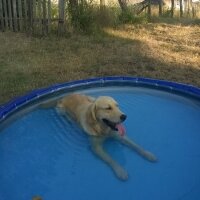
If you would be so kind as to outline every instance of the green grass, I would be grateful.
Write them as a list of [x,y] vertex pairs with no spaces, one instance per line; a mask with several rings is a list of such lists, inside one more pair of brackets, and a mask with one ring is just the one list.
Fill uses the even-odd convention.
[[0,88],[0,104],[4,103],[12,98],[16,96],[22,95],[29,91],[34,89],[48,86],[56,83],[60,83],[72,80],[112,75],[124,75],[155,78],[176,81],[200,86],[200,27],[196,25],[181,24],[181,22],[173,24],[158,22],[153,23],[129,25],[121,25],[114,28],[105,28],[103,33],[94,36],[80,35],[76,34],[66,38],[58,38],[54,35],[47,38],[37,38],[27,37],[25,34],[8,32],[4,33],[0,33],[0,77],[1,81]]

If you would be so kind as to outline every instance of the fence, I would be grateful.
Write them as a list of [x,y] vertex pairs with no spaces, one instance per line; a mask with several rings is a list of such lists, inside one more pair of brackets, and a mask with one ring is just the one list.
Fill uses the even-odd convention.
[[0,0],[0,31],[4,31],[8,30],[17,32],[20,31],[24,31],[30,33],[35,33],[44,35],[48,34],[51,30],[52,24],[57,27],[57,30],[59,34],[63,33],[65,29],[65,0],[59,0],[57,10],[56,18],[52,17],[52,1],[50,0]]
[[[18,31],[22,32],[26,32],[30,34],[46,35],[51,32],[55,30],[60,36],[65,32],[66,22],[66,16],[65,12],[66,0],[0,0],[0,31],[6,31],[8,30],[18,32]],[[184,2],[188,3],[187,10],[185,16],[190,16],[191,4],[189,7],[189,2],[193,2],[192,5],[192,17],[199,16],[200,5],[199,0],[181,0]],[[149,9],[149,16],[151,11],[150,2],[156,1],[154,0],[146,0],[135,5],[135,13],[138,14],[142,12],[147,5]],[[75,0],[68,0],[68,4],[69,3],[73,4],[79,1]],[[172,0],[162,0],[168,3],[170,8]],[[159,10],[159,14],[162,15],[162,6]],[[103,0],[97,0],[97,2],[106,2]],[[108,0],[111,1],[117,1],[115,0]],[[137,1],[133,0],[131,1]]]

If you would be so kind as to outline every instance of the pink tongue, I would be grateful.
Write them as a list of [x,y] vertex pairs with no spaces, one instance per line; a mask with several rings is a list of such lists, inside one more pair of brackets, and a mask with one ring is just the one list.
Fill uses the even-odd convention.
[[116,127],[118,130],[120,136],[124,136],[126,132],[125,127],[121,124],[117,124]]

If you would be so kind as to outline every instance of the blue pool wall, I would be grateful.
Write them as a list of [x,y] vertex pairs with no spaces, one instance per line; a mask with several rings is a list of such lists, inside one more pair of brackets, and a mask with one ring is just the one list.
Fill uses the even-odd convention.
[[186,95],[190,95],[195,97],[200,98],[200,88],[190,85],[162,80],[147,78],[130,77],[124,76],[115,76],[113,77],[107,77],[93,78],[73,81],[54,85],[46,88],[37,89],[32,91],[24,96],[18,97],[3,105],[0,105],[0,122],[6,119],[7,115],[8,116],[15,111],[17,111],[20,107],[24,106],[29,103],[42,97],[58,92],[66,90],[71,90],[75,91],[78,88],[83,87],[87,87],[95,85],[102,86],[102,87],[110,83],[113,85],[116,84],[130,83],[131,84],[137,86],[151,87],[155,89],[164,89],[172,92],[174,91],[178,92],[183,93]]

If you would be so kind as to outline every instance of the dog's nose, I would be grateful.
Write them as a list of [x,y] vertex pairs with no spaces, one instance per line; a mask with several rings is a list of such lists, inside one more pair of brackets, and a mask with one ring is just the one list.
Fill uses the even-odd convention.
[[121,121],[126,121],[124,120],[128,117],[124,114],[123,113],[120,117]]

